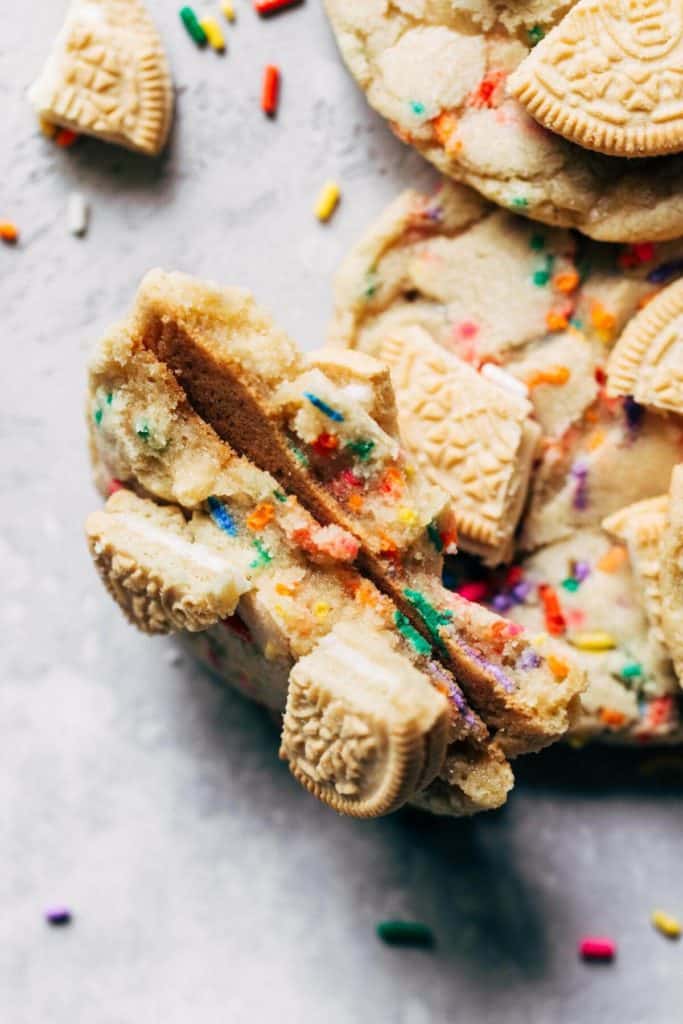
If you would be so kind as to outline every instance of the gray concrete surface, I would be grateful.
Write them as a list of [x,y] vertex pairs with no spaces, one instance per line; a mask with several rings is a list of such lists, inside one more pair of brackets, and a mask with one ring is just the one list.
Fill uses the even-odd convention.
[[[265,23],[241,0],[225,58],[196,50],[177,21],[177,3],[151,2],[170,54],[178,90],[178,114],[170,151],[156,163],[90,141],[62,152],[38,135],[24,95],[61,20],[62,0],[4,3],[0,59],[2,111],[0,218],[16,220],[23,234],[18,248],[0,247],[3,378],[0,440],[2,447],[0,771],[0,1019],[6,1024],[218,1024],[226,1022],[506,1022],[510,1024],[671,1024],[682,1019],[683,945],[662,940],[647,923],[650,908],[660,904],[683,917],[680,787],[642,781],[629,759],[566,751],[529,760],[507,809],[469,822],[445,822],[408,815],[366,824],[336,818],[300,791],[276,758],[276,733],[260,711],[219,688],[183,658],[175,662],[173,641],[143,639],[124,623],[94,576],[82,540],[82,519],[95,502],[86,463],[81,405],[86,351],[101,330],[124,310],[143,271],[157,263],[248,286],[301,342],[311,347],[322,338],[330,307],[330,274],[348,245],[401,187],[431,181],[431,172],[372,115],[341,65],[317,0]],[[397,951],[378,944],[373,925],[386,916],[411,916],[432,924],[439,942],[434,952]],[[610,933],[620,943],[617,963],[597,970],[578,962],[574,946],[582,932]],[[281,115],[271,124],[258,111],[261,68],[273,60],[283,67]],[[344,202],[332,224],[321,228],[310,215],[314,194],[329,175],[343,182]],[[90,233],[81,241],[66,232],[65,204],[74,187],[86,192],[93,209]],[[42,908],[52,902],[67,902],[76,914],[72,927],[57,931],[43,924]]]

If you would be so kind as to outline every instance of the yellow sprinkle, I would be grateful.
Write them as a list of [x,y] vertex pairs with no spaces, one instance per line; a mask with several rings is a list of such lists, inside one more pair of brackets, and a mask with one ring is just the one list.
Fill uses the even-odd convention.
[[412,509],[407,507],[403,507],[398,510],[397,517],[400,522],[407,525],[414,525],[417,521],[417,513]]
[[602,631],[579,633],[570,638],[570,642],[576,647],[581,650],[592,651],[598,652],[612,649],[616,647],[616,642],[614,637],[609,633]]
[[404,468],[405,470],[406,477],[410,479],[414,477],[416,472],[416,467],[412,464],[406,464]]
[[39,121],[40,132],[47,138],[53,138],[57,131],[57,126],[51,122],[43,118],[42,117]]
[[217,21],[212,17],[204,17],[199,19],[199,23],[206,35],[210,45],[215,51],[222,52],[225,50],[225,40],[221,29]]
[[233,5],[231,0],[224,0],[221,4],[221,10],[226,19],[232,23],[235,19],[235,13]]
[[587,440],[587,448],[591,451],[595,450],[603,444],[605,440],[605,435],[603,431],[598,429],[591,434]]
[[323,601],[319,601],[314,604],[313,609],[314,614],[318,618],[324,618],[328,614],[330,610],[330,605]]
[[330,180],[324,184],[317,198],[314,209],[316,217],[321,221],[326,221],[330,218],[336,207],[339,201],[341,193],[339,185],[334,181]]
[[660,910],[654,910],[651,915],[651,921],[654,927],[669,938],[679,938],[682,932],[682,927],[677,919]]

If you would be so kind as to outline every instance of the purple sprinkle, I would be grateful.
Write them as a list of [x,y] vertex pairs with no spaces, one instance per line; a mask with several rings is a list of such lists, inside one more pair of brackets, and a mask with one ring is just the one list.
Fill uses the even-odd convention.
[[58,926],[68,925],[72,919],[72,912],[65,906],[56,905],[46,909],[44,913],[45,920],[51,925]]
[[494,596],[492,603],[493,608],[498,612],[504,613],[512,607],[513,599],[508,595],[504,593],[499,593]]
[[528,581],[521,581],[512,588],[511,595],[515,603],[521,604],[524,603],[531,592],[533,588],[533,584]]
[[624,399],[623,407],[628,427],[633,430],[637,428],[641,421],[645,411],[644,406],[640,405],[631,395],[627,395]]
[[572,466],[570,472],[576,481],[576,485],[573,500],[573,507],[578,510],[585,510],[588,505],[587,478],[588,474],[588,468],[582,463],[577,461]]
[[538,653],[531,648],[526,648],[519,659],[519,667],[524,670],[528,670],[539,667],[542,660]]
[[426,215],[428,219],[434,222],[440,222],[443,216],[443,212],[440,206],[438,205],[428,207],[426,211]]
[[588,467],[584,463],[577,461],[572,466],[570,471],[572,476],[579,480],[586,480],[588,473]]
[[582,583],[591,573],[591,568],[588,562],[579,560],[574,563],[572,572],[573,578]]
[[683,270],[683,259],[679,259],[671,262],[661,264],[649,272],[647,276],[647,281],[651,283],[663,283],[667,281],[676,274]]

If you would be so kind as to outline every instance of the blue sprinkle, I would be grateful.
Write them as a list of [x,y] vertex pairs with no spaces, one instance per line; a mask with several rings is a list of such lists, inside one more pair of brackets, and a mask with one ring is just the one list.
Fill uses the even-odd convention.
[[635,430],[639,425],[645,413],[645,408],[634,399],[631,395],[627,395],[624,399],[623,407],[627,425],[631,430]]
[[425,105],[418,101],[411,101],[410,106],[413,113],[417,116],[423,116],[425,113]]
[[237,527],[232,517],[225,506],[214,496],[211,496],[207,499],[211,517],[215,524],[228,535],[233,537],[237,535]]
[[304,392],[304,397],[308,399],[314,406],[335,422],[342,422],[344,418],[343,414],[329,406],[327,403],[311,392]]
[[647,276],[647,281],[651,283],[663,283],[667,281],[678,273],[683,271],[683,258],[677,260],[662,264],[652,270]]

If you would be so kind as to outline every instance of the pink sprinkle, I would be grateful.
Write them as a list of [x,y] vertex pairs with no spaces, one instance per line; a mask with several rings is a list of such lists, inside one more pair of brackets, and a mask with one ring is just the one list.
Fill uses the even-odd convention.
[[581,957],[586,960],[610,961],[613,960],[616,954],[616,943],[611,939],[607,937],[603,937],[587,936],[580,940],[579,947],[579,952]]
[[474,581],[465,583],[456,588],[456,592],[462,597],[469,601],[480,602],[486,597],[488,589],[486,583],[479,581]]
[[118,479],[112,478],[107,487],[107,493],[109,497],[118,491],[118,490],[123,489],[123,485]]
[[463,339],[471,339],[475,337],[479,330],[478,326],[474,323],[470,321],[465,321],[456,326],[456,330],[459,336]]

